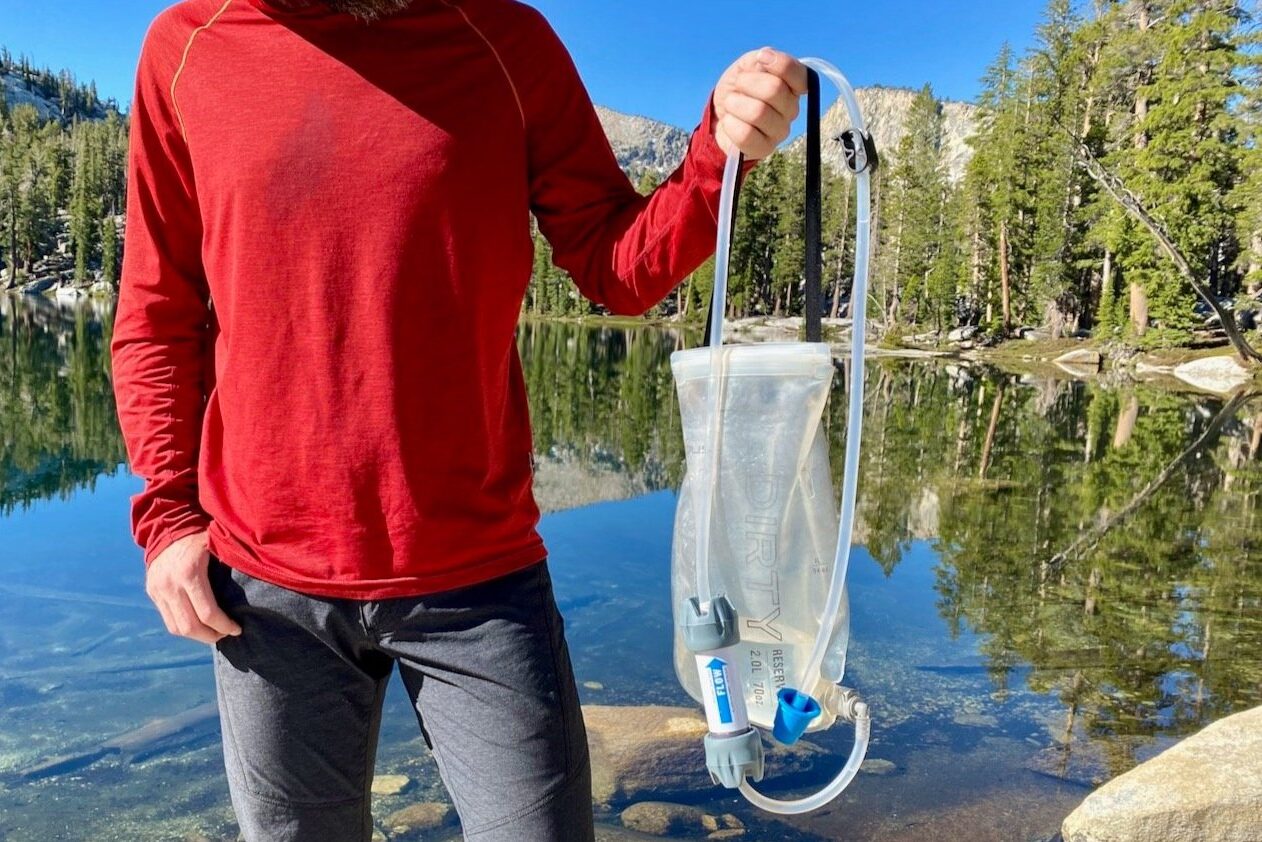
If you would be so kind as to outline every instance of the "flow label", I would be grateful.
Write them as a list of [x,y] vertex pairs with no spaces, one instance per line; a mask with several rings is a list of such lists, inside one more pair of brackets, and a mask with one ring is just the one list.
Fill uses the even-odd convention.
[[695,656],[709,730],[716,734],[728,734],[742,732],[748,728],[748,719],[739,662],[734,658],[731,649]]
[[719,721],[725,725],[731,725],[733,721],[731,705],[724,661],[715,657],[708,665],[713,690],[715,695]]

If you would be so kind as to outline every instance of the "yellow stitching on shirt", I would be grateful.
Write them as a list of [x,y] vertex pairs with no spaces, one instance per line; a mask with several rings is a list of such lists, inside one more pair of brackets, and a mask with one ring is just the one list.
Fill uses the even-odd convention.
[[223,4],[206,23],[194,29],[190,34],[185,46],[180,63],[173,76],[170,87],[170,94],[173,108],[180,126],[182,136],[187,143],[187,136],[183,119],[176,98],[176,85],[187,61],[193,41],[200,32],[209,28],[228,7],[233,0],[226,0]]
[[491,41],[472,21],[464,10],[449,0],[441,0],[444,4],[460,13],[466,23],[488,47],[500,66],[514,96],[521,117],[523,128],[526,128],[526,115],[519,92],[509,71],[499,52]]

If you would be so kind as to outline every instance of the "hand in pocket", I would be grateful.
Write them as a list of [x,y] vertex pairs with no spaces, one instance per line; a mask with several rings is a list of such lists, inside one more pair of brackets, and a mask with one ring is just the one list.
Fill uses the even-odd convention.
[[168,630],[172,634],[211,644],[228,635],[239,635],[242,628],[222,610],[216,600],[209,582],[208,569],[210,555],[205,531],[178,539],[158,555],[149,565],[146,577],[146,592],[157,608]]

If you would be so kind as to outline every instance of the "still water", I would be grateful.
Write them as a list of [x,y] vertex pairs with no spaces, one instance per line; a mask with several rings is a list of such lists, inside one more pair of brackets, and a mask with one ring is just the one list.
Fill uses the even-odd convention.
[[[1024,842],[1048,838],[1094,783],[1126,770],[1209,721],[1262,702],[1262,543],[1257,536],[1262,473],[1262,399],[1232,401],[1135,385],[1099,385],[933,362],[880,360],[870,366],[856,556],[851,567],[852,628],[848,678],[874,710],[873,765],[827,811],[781,823],[767,821],[722,791],[639,793],[634,800],[670,799],[740,816],[748,839],[985,840]],[[60,840],[227,840],[236,836],[223,775],[208,648],[167,634],[144,593],[140,556],[127,531],[128,498],[142,486],[127,470],[108,378],[109,308],[67,307],[0,296],[0,838],[9,842]],[[682,445],[668,364],[670,351],[696,340],[670,331],[526,323],[519,334],[540,460],[538,487],[557,595],[586,705],[691,705],[672,674],[668,567],[674,492],[682,473]],[[377,773],[409,775],[413,789],[373,804],[378,818],[415,801],[447,800],[398,680],[392,683],[382,727]],[[841,470],[844,383],[839,375],[830,410],[834,471]],[[841,762],[849,736],[839,728],[812,738]],[[817,784],[836,769],[826,758],[799,785]],[[616,824],[621,802],[601,818]]]

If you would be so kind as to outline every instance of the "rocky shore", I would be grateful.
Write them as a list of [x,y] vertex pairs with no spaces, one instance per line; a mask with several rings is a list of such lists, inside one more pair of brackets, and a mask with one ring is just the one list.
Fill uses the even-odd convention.
[[[1063,823],[1061,842],[1259,842],[1262,838],[1262,706],[1224,718],[1093,791]],[[622,842],[668,837],[701,840],[782,838],[785,828],[768,815],[742,819],[734,814],[686,803],[714,788],[705,771],[701,740],[706,723],[694,709],[656,706],[622,707],[584,706],[592,758],[599,841]],[[421,801],[392,811],[378,822],[378,842],[418,842],[423,839],[459,840],[458,819],[451,804]],[[825,752],[810,743],[773,750],[768,773],[778,777],[808,771]],[[406,793],[407,778],[388,775],[374,783],[375,793]],[[864,774],[881,776],[890,772],[879,759],[864,765]]]
[[[1254,381],[1258,373],[1242,366],[1219,332],[1201,330],[1193,346],[1144,352],[1122,345],[1103,343],[1084,337],[1051,338],[1046,332],[1032,328],[1018,329],[1017,337],[997,345],[980,344],[976,327],[961,327],[942,333],[926,333],[903,337],[896,342],[884,339],[866,349],[870,357],[937,358],[987,364],[1061,378],[1092,379],[1118,383],[1160,381],[1163,386],[1225,396]],[[70,303],[81,299],[112,300],[117,291],[114,285],[102,279],[100,269],[90,270],[87,283],[74,283],[74,264],[67,243],[59,243],[58,251],[38,261],[31,276],[14,279],[6,269],[0,269],[0,292],[9,291]],[[742,342],[792,341],[800,336],[803,320],[799,317],[754,317],[727,322],[728,338]],[[852,322],[848,319],[823,319],[825,338],[839,357],[849,353]],[[633,490],[623,489],[613,494],[611,499],[624,499]],[[1252,328],[1256,317],[1250,312],[1244,324]],[[589,321],[605,321],[598,316]]]
[[[1089,379],[1121,385],[1130,382],[1156,382],[1173,389],[1187,389],[1223,396],[1253,382],[1258,373],[1244,367],[1220,335],[1207,332],[1191,346],[1143,352],[1118,344],[1103,343],[1086,337],[1051,338],[1046,332],[1030,328],[1019,329],[1017,337],[997,345],[980,344],[976,327],[964,327],[941,334],[931,333],[908,336],[894,342],[887,338],[866,349],[870,357],[935,358],[963,363],[984,363],[1024,373],[1044,374],[1057,378]],[[796,317],[742,319],[727,324],[732,339],[745,342],[792,341],[799,337],[803,319]],[[824,319],[824,336],[838,356],[848,355],[851,339],[851,322],[846,319]]]
[[[71,301],[88,296],[112,297],[117,294],[115,285],[105,280],[101,268],[95,267],[87,269],[87,278],[80,282],[75,282],[75,262],[69,236],[68,215],[63,211],[58,214],[58,237],[53,251],[39,258],[28,272],[14,272],[11,268],[0,264],[0,292],[7,291],[52,297],[61,300]],[[114,222],[118,236],[118,242],[122,242],[123,214],[115,215]]]

